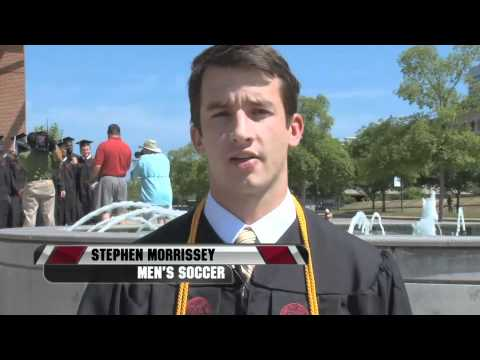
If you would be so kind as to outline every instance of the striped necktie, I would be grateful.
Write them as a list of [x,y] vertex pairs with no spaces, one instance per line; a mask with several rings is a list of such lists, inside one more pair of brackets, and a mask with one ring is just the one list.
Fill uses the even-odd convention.
[[[251,245],[256,244],[258,243],[258,239],[255,233],[252,229],[248,228],[245,228],[239,235],[235,242],[235,245]],[[253,265],[241,265],[240,268],[242,274],[243,274],[245,282],[249,281],[252,275],[255,266]]]

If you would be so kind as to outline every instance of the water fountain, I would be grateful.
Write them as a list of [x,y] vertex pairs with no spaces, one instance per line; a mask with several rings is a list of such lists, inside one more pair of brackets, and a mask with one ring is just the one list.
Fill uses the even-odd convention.
[[418,236],[437,236],[436,227],[438,227],[441,236],[441,229],[438,223],[438,214],[436,208],[436,194],[433,189],[431,192],[431,197],[428,199],[422,199],[423,206],[421,218],[419,221],[412,225],[413,229],[413,235]]
[[375,220],[376,218],[381,229],[382,235],[385,236],[385,232],[380,214],[376,211],[372,216],[370,221],[367,216],[363,211],[359,211],[352,219],[348,231],[350,234],[354,234],[355,228],[359,229],[362,235],[370,235],[372,231],[375,224]]
[[369,235],[370,231],[370,223],[367,216],[366,215],[363,211],[360,211],[356,213],[356,215],[352,218],[348,231],[350,234],[354,234],[354,231],[356,227],[358,227],[363,235]]
[[[378,213],[369,216],[359,211],[353,219],[333,218],[334,224],[350,232],[379,249],[391,252],[396,260],[406,285],[414,313],[419,314],[480,314],[480,222],[469,221],[469,236],[462,236],[465,231],[464,210],[459,211],[457,222],[442,222],[443,232],[454,236],[438,236],[435,227],[439,225],[435,205],[435,193],[423,203],[422,218],[414,225],[420,235],[424,227],[432,235],[413,236],[411,230],[411,220],[382,219]],[[51,284],[44,279],[42,269],[33,265],[33,252],[40,246],[46,244],[78,245],[83,244],[130,244],[160,226],[156,219],[171,219],[184,213],[183,212],[155,207],[144,203],[127,202],[111,205],[89,215],[70,227],[50,227],[6,229],[0,230],[0,281],[2,293],[0,297],[0,314],[73,314],[76,310],[85,286],[84,284]],[[123,207],[127,208],[127,213],[97,224],[90,224],[91,220],[102,213]],[[372,229],[379,225],[383,233],[373,234]]]
[[466,228],[464,214],[463,207],[462,207],[458,209],[457,227],[456,236],[458,237],[462,229],[464,235],[466,232]]
[[[171,209],[167,209],[138,202],[123,202],[113,204],[97,210],[80,219],[77,223],[71,226],[44,227],[5,229],[0,230],[0,314],[75,314],[86,284],[53,284],[46,281],[41,267],[33,265],[33,252],[43,245],[61,244],[65,245],[98,244],[106,245],[111,244],[131,244],[148,233],[157,229],[165,222],[184,214],[185,212]],[[127,212],[96,224],[89,223],[105,212],[111,212],[117,209],[123,209]]]
[[389,251],[395,257],[407,289],[414,314],[480,314],[480,276],[480,221],[469,220],[468,235],[465,220],[464,208],[459,209],[456,221],[443,221],[440,226],[437,210],[436,192],[432,191],[428,199],[423,199],[421,217],[418,221],[391,218],[382,222],[388,235],[372,234],[372,227],[378,216],[374,214],[370,222],[364,212],[358,212],[351,220],[335,218],[333,223],[340,227],[345,227],[352,235],[356,229],[361,229],[355,235],[379,249]]
[[370,232],[372,232],[374,224],[375,224],[375,219],[377,219],[378,223],[379,227],[380,226],[382,234],[384,237],[386,234],[382,223],[382,219],[379,213],[377,212],[375,212],[372,216],[370,223]]
[[122,223],[129,222],[135,224],[130,224],[131,229],[137,226],[136,232],[139,233],[147,229],[150,231],[156,230],[160,227],[159,220],[168,221],[184,214],[185,211],[172,210],[150,204],[139,202],[126,202],[114,203],[101,208],[88,214],[66,230],[71,232],[80,229],[85,230],[85,225],[95,218],[107,212],[111,213],[113,210],[124,209],[135,209],[126,212],[125,214],[119,215],[90,226],[86,228],[86,232],[96,232],[104,233]]

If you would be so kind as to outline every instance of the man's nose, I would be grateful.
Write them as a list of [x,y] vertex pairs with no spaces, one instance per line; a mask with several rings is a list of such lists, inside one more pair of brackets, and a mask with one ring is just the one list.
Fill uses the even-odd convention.
[[243,110],[239,110],[235,115],[234,128],[231,134],[231,140],[236,143],[240,144],[249,143],[253,141],[253,133],[252,120],[248,116]]

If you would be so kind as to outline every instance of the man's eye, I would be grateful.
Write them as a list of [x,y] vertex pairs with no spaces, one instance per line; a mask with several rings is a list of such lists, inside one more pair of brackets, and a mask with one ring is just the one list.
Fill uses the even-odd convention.
[[263,109],[254,109],[252,112],[253,116],[266,116],[271,115],[271,112],[269,110]]
[[221,112],[213,114],[212,118],[213,116],[213,118],[228,117],[229,115],[229,113],[225,111],[223,112]]

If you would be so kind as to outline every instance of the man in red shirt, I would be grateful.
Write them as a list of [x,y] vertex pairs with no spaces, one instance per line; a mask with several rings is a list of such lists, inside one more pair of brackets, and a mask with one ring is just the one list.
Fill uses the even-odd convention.
[[[95,160],[95,165],[91,180],[94,181],[100,176],[100,180],[98,186],[96,200],[96,208],[100,208],[107,205],[117,202],[127,201],[128,194],[127,191],[127,184],[125,177],[129,170],[131,165],[132,156],[132,152],[128,144],[122,141],[120,128],[117,124],[113,124],[108,127],[108,141],[101,143],[97,149]],[[108,219],[112,216],[108,213],[102,214],[102,220]]]

